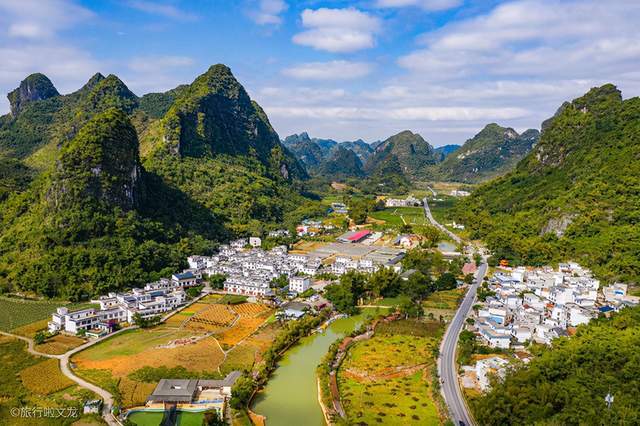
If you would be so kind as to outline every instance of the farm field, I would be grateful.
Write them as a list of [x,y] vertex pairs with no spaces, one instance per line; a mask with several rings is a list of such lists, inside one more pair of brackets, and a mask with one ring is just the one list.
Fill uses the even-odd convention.
[[386,208],[383,210],[372,212],[369,217],[379,221],[384,221],[386,225],[393,226],[401,226],[405,224],[418,225],[423,225],[428,223],[424,215],[424,210],[420,207],[394,207],[390,208]]
[[5,331],[9,331],[32,323],[50,318],[52,313],[60,306],[66,306],[72,309],[79,309],[84,307],[93,306],[90,304],[69,304],[67,302],[44,300],[30,300],[4,297],[0,297],[0,330]]
[[[224,299],[218,296],[201,300],[170,318],[168,322],[149,329],[129,330],[106,340],[74,356],[71,361],[76,365],[76,373],[88,380],[118,393],[125,407],[140,405],[153,390],[158,381],[152,375],[140,376],[139,371],[143,368],[160,371],[170,369],[183,368],[184,374],[194,374],[208,377],[221,375],[235,369],[250,368],[271,343],[278,325],[274,324],[273,330],[268,325],[255,332],[272,314],[272,309],[255,303],[219,304]],[[234,348],[242,340],[241,344]]]
[[48,339],[43,343],[36,346],[36,350],[43,353],[57,355],[66,353],[66,352],[83,344],[86,342],[84,339],[78,337],[65,335],[62,334],[58,334]]
[[439,309],[456,310],[460,299],[463,297],[465,289],[454,289],[452,290],[448,290],[435,292],[430,295],[423,303],[424,309]]
[[351,347],[338,372],[338,386],[349,424],[429,425],[440,424],[444,421],[434,400],[431,385],[431,371],[435,363],[434,354],[438,347],[442,326],[436,322],[424,322],[417,320],[401,320],[390,323],[380,323],[371,339],[358,342]]
[[82,404],[84,400],[96,398],[94,394],[75,385],[60,373],[57,360],[33,356],[26,351],[26,343],[16,339],[7,337],[0,337],[0,403],[0,418],[3,425],[45,426],[54,425],[69,425],[77,421],[89,421],[94,418],[87,416],[66,419],[28,418],[11,417],[10,412],[11,407],[76,407],[82,414]]

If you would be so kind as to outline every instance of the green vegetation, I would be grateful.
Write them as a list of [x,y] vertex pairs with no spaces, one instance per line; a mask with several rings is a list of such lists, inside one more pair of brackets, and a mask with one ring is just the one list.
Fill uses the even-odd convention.
[[544,130],[539,142],[531,153],[520,162],[515,170],[507,175],[480,187],[469,197],[456,206],[456,219],[466,225],[472,239],[482,239],[494,253],[493,263],[503,258],[513,264],[541,265],[572,259],[588,266],[602,279],[635,282],[640,281],[640,259],[637,255],[640,229],[637,225],[640,214],[637,189],[640,184],[640,145],[636,142],[640,136],[640,98],[622,99],[621,93],[611,84],[590,90],[585,96],[564,105],[553,118],[544,123]]
[[420,320],[403,320],[386,323],[379,323],[372,338],[355,343],[348,350],[347,356],[340,366],[338,372],[338,384],[341,400],[347,414],[347,424],[365,424],[440,424],[440,417],[431,385],[430,371],[437,353],[438,342],[442,332],[442,324],[433,322],[424,322]]
[[[640,422],[640,376],[638,372],[640,361],[637,349],[640,345],[640,308],[625,308],[610,319],[602,318],[579,327],[576,336],[554,340],[552,348],[543,347],[536,349],[537,355],[528,365],[521,366],[508,373],[503,383],[495,383],[489,393],[470,402],[479,423],[485,425],[526,424],[556,424],[571,425],[594,424],[634,424]],[[609,410],[605,402],[605,396],[609,393],[615,398]]]
[[502,174],[514,168],[517,162],[527,154],[538,141],[540,134],[538,130],[530,129],[519,135],[514,129],[502,127],[495,123],[490,123],[471,139],[470,139],[452,155],[448,156],[437,168],[438,177],[443,180],[449,180],[463,182],[479,182]]
[[0,297],[0,330],[5,331],[10,331],[22,326],[33,323],[40,320],[50,319],[52,313],[59,307],[65,305],[70,309],[81,309],[92,305],[86,304],[68,304],[68,302],[56,300],[30,300],[21,298],[5,297]]
[[[210,254],[219,242],[234,234],[261,233],[276,226],[292,226],[302,218],[320,215],[324,210],[316,200],[301,195],[305,187],[297,179],[306,177],[304,170],[280,143],[264,112],[248,95],[225,66],[217,64],[189,85],[138,99],[116,76],[95,74],[80,90],[65,96],[42,92],[26,100],[22,89],[16,92],[23,101],[17,113],[0,117],[0,292],[30,291],[49,296],[78,300],[155,280],[185,266],[185,257],[191,253]],[[45,80],[38,78],[22,83],[32,86]]]
[[[25,342],[15,339],[0,336],[0,358],[2,362],[0,368],[0,417],[5,425],[23,425],[28,424],[47,425],[69,425],[81,419],[85,420],[89,417],[81,416],[82,404],[85,400],[95,398],[94,394],[76,387],[64,386],[63,382],[58,380],[67,380],[59,371],[57,361],[34,356],[28,353]],[[33,419],[25,419],[11,415],[11,409],[18,407],[54,407],[66,410],[72,407],[80,413],[79,417],[55,418],[43,418],[37,419],[38,423],[33,423]],[[39,370],[44,366],[48,367],[44,373]],[[60,386],[65,387],[60,391]]]
[[428,225],[429,223],[425,217],[423,207],[400,207],[394,208],[385,208],[382,210],[376,211],[369,213],[369,216],[377,220],[382,220],[390,225],[400,227],[404,225]]
[[[409,250],[402,262],[405,269],[417,270],[405,280],[392,270],[388,268],[382,268],[370,274],[353,271],[349,271],[341,276],[339,282],[328,285],[325,289],[325,296],[333,305],[336,310],[347,313],[356,313],[359,302],[375,303],[378,298],[394,298],[401,296],[398,300],[398,304],[403,312],[410,316],[422,316],[421,302],[434,292],[444,290],[456,289],[456,277],[460,267],[459,263],[443,261],[441,254],[419,249]],[[438,279],[432,280],[432,274],[439,274]]]

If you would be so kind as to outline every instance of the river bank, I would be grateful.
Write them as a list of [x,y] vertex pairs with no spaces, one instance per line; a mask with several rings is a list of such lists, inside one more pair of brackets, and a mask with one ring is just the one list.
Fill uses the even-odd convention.
[[294,424],[302,424],[312,426],[321,426],[325,424],[325,418],[318,402],[318,385],[316,377],[316,368],[332,343],[350,333],[366,320],[367,316],[375,313],[376,309],[365,309],[360,315],[334,320],[323,333],[316,333],[303,338],[284,355],[265,388],[257,395],[251,407],[251,411],[266,417],[267,426],[284,426]]

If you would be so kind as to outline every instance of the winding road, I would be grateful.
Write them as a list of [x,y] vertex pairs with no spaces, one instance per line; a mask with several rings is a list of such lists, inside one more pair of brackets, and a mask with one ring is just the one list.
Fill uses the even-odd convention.
[[[475,300],[477,289],[486,274],[488,266],[485,259],[478,269],[474,281],[468,290],[462,302],[448,326],[441,343],[438,361],[438,374],[441,379],[441,391],[450,412],[451,419],[456,426],[472,426],[474,422],[466,404],[459,385],[456,361],[456,352],[459,335]],[[461,238],[436,221],[432,216],[426,196],[423,200],[425,215],[432,224],[444,232],[459,244],[463,242]]]
[[[130,326],[121,329],[102,337],[87,342],[62,354],[57,355],[40,352],[35,349],[36,345],[32,339],[16,334],[0,331],[0,335],[3,335],[21,340],[27,343],[27,351],[32,355],[56,359],[60,360],[60,368],[62,373],[80,386],[93,392],[103,399],[102,416],[106,423],[110,426],[123,426],[112,413],[114,399],[112,394],[104,389],[75,375],[70,368],[70,359],[73,355],[114,336],[120,333],[137,328],[137,326]],[[164,322],[169,318],[204,297],[211,292],[208,282],[200,296],[192,299],[186,304],[164,316],[160,322]]]

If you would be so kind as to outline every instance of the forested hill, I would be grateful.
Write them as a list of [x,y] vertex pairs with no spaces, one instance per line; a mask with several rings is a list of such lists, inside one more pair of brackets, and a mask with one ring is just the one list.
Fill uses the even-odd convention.
[[61,96],[47,77],[37,73],[28,77],[9,96],[12,112],[0,118],[0,292],[26,291],[78,299],[147,282],[184,267],[187,254],[210,252],[218,242],[235,235],[245,235],[273,227],[292,226],[299,218],[321,210],[319,203],[300,196],[301,180],[307,177],[304,168],[280,142],[264,111],[250,97],[225,65],[214,65],[190,84],[162,93],[137,97],[117,76],[96,74],[78,91]]
[[555,116],[544,124],[540,141],[512,172],[480,187],[457,208],[457,219],[466,224],[473,238],[482,238],[498,258],[505,258],[516,264],[542,265],[550,262],[571,259],[591,267],[599,277],[609,280],[640,281],[640,161],[640,97],[623,100],[620,92],[615,86],[608,84],[591,90],[586,94],[559,109]]
[[376,147],[374,154],[371,156],[365,165],[365,169],[369,175],[382,177],[395,174],[409,180],[422,178],[428,175],[428,167],[436,164],[439,158],[435,153],[434,149],[421,135],[406,130],[390,137]]
[[508,172],[529,152],[538,141],[540,132],[532,128],[519,135],[514,129],[500,126],[494,122],[486,126],[477,135],[465,142],[463,146],[447,157],[438,166],[438,174],[440,179],[452,181],[467,182],[479,182]]
[[[508,374],[503,382],[494,384],[492,390],[487,394],[470,402],[478,424],[489,426],[514,425],[628,425],[640,424],[640,355],[638,351],[640,344],[640,307],[626,308],[609,319],[601,318],[579,327],[576,336],[554,340],[552,348],[537,348],[535,358],[527,365],[523,366]],[[611,408],[607,408],[604,397],[610,393],[614,398]]]

